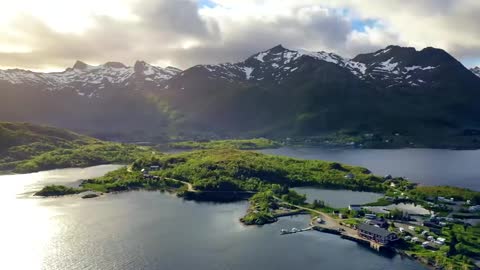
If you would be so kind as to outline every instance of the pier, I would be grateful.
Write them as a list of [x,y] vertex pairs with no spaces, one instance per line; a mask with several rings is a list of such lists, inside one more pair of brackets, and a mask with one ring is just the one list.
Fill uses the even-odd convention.
[[281,235],[291,234],[298,233],[299,233],[312,230],[314,228],[311,226],[303,229],[292,228],[291,230],[287,230],[283,229],[281,231]]
[[379,252],[384,250],[385,249],[385,245],[374,241],[359,237],[359,236],[343,233],[339,236],[341,236],[341,238],[350,240],[361,244],[369,247]]

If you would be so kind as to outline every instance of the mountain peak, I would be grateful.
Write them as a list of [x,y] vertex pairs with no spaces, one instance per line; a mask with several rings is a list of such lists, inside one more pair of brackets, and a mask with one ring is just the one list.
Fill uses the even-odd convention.
[[472,71],[476,76],[480,77],[480,67],[477,66],[470,69],[470,71]]
[[137,60],[134,65],[134,70],[136,73],[140,73],[143,72],[148,64],[145,61],[141,60]]
[[88,65],[85,63],[81,61],[77,60],[73,66],[72,68],[75,69],[81,70],[85,69],[90,65]]
[[126,68],[127,66],[122,63],[118,62],[108,62],[103,65],[103,66],[113,68]]
[[283,51],[288,50],[281,44],[279,44],[269,50],[267,51],[274,53],[282,52]]

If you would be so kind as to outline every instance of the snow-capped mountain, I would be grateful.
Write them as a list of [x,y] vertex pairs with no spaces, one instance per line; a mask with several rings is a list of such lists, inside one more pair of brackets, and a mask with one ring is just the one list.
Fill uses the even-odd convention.
[[[317,72],[316,78],[322,77],[322,73],[327,74],[335,69],[340,73],[336,76],[342,76],[349,80],[352,74],[356,79],[382,89],[395,88],[415,88],[424,87],[428,88],[440,85],[456,74],[449,74],[453,72],[460,76],[466,76],[466,69],[456,60],[445,51],[429,47],[419,51],[413,48],[408,48],[397,46],[389,46],[384,49],[371,53],[359,55],[351,59],[323,51],[315,52],[288,49],[279,45],[268,50],[255,54],[244,61],[214,65],[198,65],[182,72],[182,77],[174,78],[173,82],[166,82],[166,88],[176,85],[180,89],[195,87],[196,83],[190,83],[192,76],[196,81],[200,77],[207,79],[223,80],[230,83],[283,84],[289,80],[299,76],[307,76]],[[327,80],[332,78],[323,78]]]
[[434,87],[440,85],[450,78],[457,76],[469,76],[470,80],[475,79],[468,75],[463,65],[450,55],[443,50],[430,47],[418,51],[414,48],[395,46],[389,46],[386,48],[372,53],[357,55],[353,60],[365,64],[366,68],[365,80],[375,84],[379,87],[384,88],[388,88],[395,87],[399,88]]
[[280,45],[255,54],[240,62],[211,65],[198,65],[182,71],[171,67],[159,68],[138,60],[132,67],[114,61],[97,66],[91,66],[79,61],[63,72],[41,73],[15,69],[0,72],[0,120],[46,123],[68,128],[72,127],[104,132],[134,132],[141,134],[147,129],[168,136],[166,132],[173,130],[185,134],[203,133],[213,134],[286,135],[314,135],[329,131],[348,130],[363,132],[381,130],[388,133],[401,131],[405,133],[423,130],[444,132],[448,130],[454,134],[462,134],[462,127],[480,127],[480,107],[476,104],[480,97],[480,78],[471,73],[479,70],[469,70],[445,51],[433,48],[418,49],[395,46],[389,46],[381,50],[348,58],[331,53],[289,49]]
[[[278,45],[268,50],[257,53],[241,62],[212,65],[198,65],[184,71],[171,67],[163,68],[154,66],[142,61],[137,61],[132,67],[116,62],[110,62],[97,66],[92,66],[78,61],[71,67],[62,72],[48,73],[42,73],[16,69],[8,70],[0,70],[0,83],[8,83],[15,86],[32,87],[43,90],[54,91],[68,90],[77,92],[79,96],[92,97],[99,96],[103,89],[127,89],[140,90],[175,89],[196,88],[212,80],[229,84],[266,84],[281,85],[300,77],[304,79],[315,79],[332,80],[327,74],[333,72],[337,78],[346,80],[355,79],[381,89],[430,87],[444,83],[454,75],[450,72],[465,73],[466,69],[445,51],[429,47],[420,51],[410,48],[395,46],[390,46],[372,53],[361,54],[351,59],[323,51],[317,52],[288,49]],[[475,74],[480,75],[480,68],[470,70]]]
[[[322,51],[318,52],[312,52],[304,50],[293,50],[284,48],[281,44],[271,49],[254,55],[242,63],[245,67],[246,72],[250,72],[246,79],[263,80],[264,76],[267,76],[281,81],[292,73],[299,72],[301,61],[306,59],[331,63],[346,69],[356,76],[361,77],[365,74],[365,65],[342,57],[335,54]],[[271,76],[268,74],[272,73]]]
[[225,79],[229,81],[240,81],[244,80],[253,82],[258,81],[274,81],[279,84],[297,71],[298,73],[303,60],[312,60],[331,63],[346,69],[356,76],[360,77],[364,76],[366,68],[364,64],[347,59],[332,53],[322,52],[311,52],[303,50],[293,50],[284,48],[281,44],[268,50],[255,54],[244,61],[236,63],[229,63],[214,65],[198,65],[184,72],[184,73],[193,72],[206,72],[205,76],[212,79],[215,78]]
[[19,69],[0,70],[0,82],[8,83],[14,86],[29,87],[49,91],[54,91],[71,90],[76,91],[80,96],[93,97],[98,96],[104,88],[132,88],[137,90],[146,84],[151,87],[158,87],[162,82],[171,78],[182,71],[173,67],[162,68],[151,65],[142,61],[137,61],[133,67],[130,67],[118,62],[108,62],[102,65],[96,66],[92,66],[78,60],[72,68],[68,68],[62,72],[45,73],[28,71]]
[[480,67],[476,66],[478,67],[475,67],[470,69],[473,73],[479,77],[480,77]]

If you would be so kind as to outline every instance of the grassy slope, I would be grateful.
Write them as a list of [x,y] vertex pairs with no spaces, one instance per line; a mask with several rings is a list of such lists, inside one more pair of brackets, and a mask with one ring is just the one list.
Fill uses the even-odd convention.
[[29,123],[12,123],[2,122],[0,125],[0,171],[10,170],[21,173],[32,172],[46,169],[50,169],[70,167],[82,167],[101,164],[119,162],[131,162],[140,155],[145,152],[146,148],[141,148],[134,146],[101,141],[93,138],[65,130],[51,127],[28,124]]
[[[365,168],[343,165],[338,163],[314,160],[301,160],[233,149],[212,149],[166,155],[151,153],[139,155],[137,160],[133,163],[130,170],[123,168],[109,173],[103,177],[87,180],[81,186],[86,189],[105,192],[143,188],[155,189],[179,188],[183,186],[169,178],[192,183],[193,187],[198,190],[209,191],[263,191],[275,189],[281,189],[294,186],[318,186],[332,188],[343,188],[357,190],[384,191],[387,187],[383,179],[373,175]],[[152,165],[159,165],[161,170],[149,172],[153,175],[160,176],[163,181],[143,179],[140,169],[148,168]],[[355,175],[352,179],[344,177],[349,174]]]
[[[265,183],[291,186],[314,185],[333,188],[346,188],[356,190],[384,190],[383,179],[374,176],[365,168],[343,165],[338,163],[314,160],[301,160],[233,149],[209,149],[155,157],[134,162],[133,168],[137,170],[152,165],[159,165],[161,170],[152,173],[160,176],[169,177],[190,182],[198,189],[203,190],[260,190]],[[349,173],[355,175],[354,179],[344,178]]]
[[471,200],[473,204],[480,204],[480,192],[468,189],[448,186],[417,186],[411,193],[416,196],[422,199],[426,199],[429,197],[435,198],[439,196],[447,198],[454,198],[455,200],[462,201]]
[[279,147],[281,145],[274,141],[268,139],[262,138],[258,138],[254,139],[249,139],[227,140],[201,141],[192,141],[178,142],[169,144],[169,147],[173,148],[186,149],[213,149],[230,148],[246,150],[258,149],[275,148]]

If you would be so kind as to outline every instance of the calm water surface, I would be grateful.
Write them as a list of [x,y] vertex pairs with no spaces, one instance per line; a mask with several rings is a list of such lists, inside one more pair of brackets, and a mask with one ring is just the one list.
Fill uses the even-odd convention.
[[314,148],[305,148],[283,147],[284,148],[262,150],[261,152],[270,154],[281,155],[305,159],[317,159],[333,161],[354,165],[366,167],[376,174],[383,175],[390,174],[394,176],[402,176],[407,177],[415,182],[426,185],[450,185],[469,188],[480,191],[480,150],[456,150],[434,149],[387,149],[383,150],[363,149],[336,149]]
[[308,217],[302,216],[282,219],[277,223],[260,227],[246,227],[237,221],[244,213],[247,207],[246,202],[225,204],[197,203],[180,199],[174,196],[157,192],[134,192],[115,194],[84,200],[77,196],[43,199],[30,197],[31,193],[47,183],[78,183],[79,179],[98,176],[119,166],[98,166],[85,169],[56,170],[32,174],[0,176],[0,208],[2,212],[0,253],[2,257],[2,269],[129,269],[171,269],[240,270],[249,269],[330,269],[341,270],[426,269],[416,263],[398,256],[391,258],[384,257],[355,243],[341,239],[337,236],[315,232],[308,232],[285,236],[278,234],[282,228],[307,227]]
[[307,197],[307,202],[311,203],[316,199],[324,201],[327,204],[335,208],[342,208],[347,207],[351,204],[363,204],[376,201],[383,196],[383,194],[368,192],[363,192],[344,190],[333,190],[313,188],[303,187],[293,188],[296,191],[301,194],[305,194]]

